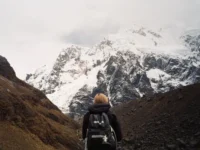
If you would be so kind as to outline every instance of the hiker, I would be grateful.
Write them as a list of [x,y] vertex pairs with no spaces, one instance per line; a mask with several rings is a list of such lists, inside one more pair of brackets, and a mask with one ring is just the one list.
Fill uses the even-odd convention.
[[94,104],[88,108],[89,112],[87,112],[84,116],[82,130],[82,137],[85,141],[85,150],[116,150],[117,146],[117,142],[121,141],[122,137],[122,135],[120,125],[115,115],[110,112],[110,106],[108,98],[102,93],[98,93],[94,98]]

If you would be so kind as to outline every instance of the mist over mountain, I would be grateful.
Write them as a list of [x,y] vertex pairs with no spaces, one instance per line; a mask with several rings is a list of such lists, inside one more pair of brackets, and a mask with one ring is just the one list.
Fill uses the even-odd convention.
[[92,47],[85,47],[74,45],[67,46],[58,56],[54,64],[48,64],[38,69],[33,73],[27,75],[26,82],[43,91],[53,103],[59,107],[64,113],[68,113],[73,117],[81,116],[87,109],[88,105],[92,103],[92,91],[97,87],[102,89],[108,96],[112,105],[117,105],[127,101],[137,99],[146,96],[150,96],[156,93],[165,92],[184,86],[200,82],[200,52],[199,48],[200,30],[189,30],[181,31],[177,28],[160,29],[156,31],[136,25],[135,24],[132,28],[118,32],[120,33],[110,35],[98,44]]

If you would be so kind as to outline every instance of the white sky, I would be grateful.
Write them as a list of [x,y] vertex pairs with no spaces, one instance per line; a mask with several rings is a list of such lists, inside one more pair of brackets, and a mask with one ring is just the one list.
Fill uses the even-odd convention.
[[200,0],[0,0],[0,55],[5,56],[14,68],[17,74],[20,78],[24,78],[26,73],[32,72],[37,68],[54,60],[62,49],[65,48],[65,44],[72,43],[83,45],[93,45],[96,43],[108,34],[117,32],[120,28],[129,27],[134,23],[150,27],[155,28],[176,24],[180,24],[186,27],[200,27]]

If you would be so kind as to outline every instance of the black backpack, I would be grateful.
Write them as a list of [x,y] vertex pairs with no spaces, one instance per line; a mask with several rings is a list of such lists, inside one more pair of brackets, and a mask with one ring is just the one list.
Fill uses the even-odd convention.
[[115,150],[117,142],[115,133],[112,127],[111,127],[109,119],[107,114],[103,112],[104,113],[98,114],[90,114],[89,123],[87,134],[87,149],[89,150],[93,150],[99,148],[104,149]]

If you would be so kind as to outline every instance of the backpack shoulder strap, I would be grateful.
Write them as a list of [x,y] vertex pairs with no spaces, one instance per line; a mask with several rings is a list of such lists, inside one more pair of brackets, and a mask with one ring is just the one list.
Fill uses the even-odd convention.
[[107,124],[110,124],[110,121],[107,113],[103,112],[102,114],[102,118],[103,116]]
[[105,114],[107,114],[110,124],[111,126],[113,121],[113,116],[112,112],[109,111]]

